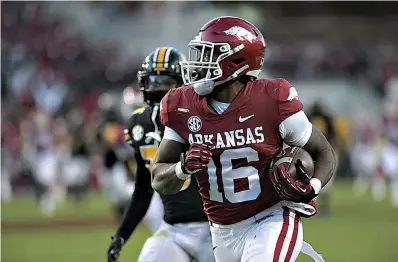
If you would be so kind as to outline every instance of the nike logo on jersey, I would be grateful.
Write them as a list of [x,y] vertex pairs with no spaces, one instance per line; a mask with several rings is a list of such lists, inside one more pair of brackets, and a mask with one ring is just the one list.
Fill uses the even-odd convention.
[[255,115],[251,115],[243,118],[241,115],[239,118],[239,122],[242,123],[253,117]]

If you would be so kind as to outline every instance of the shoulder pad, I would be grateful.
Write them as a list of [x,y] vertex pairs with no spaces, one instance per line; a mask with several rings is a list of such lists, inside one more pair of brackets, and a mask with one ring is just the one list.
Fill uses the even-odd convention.
[[295,113],[303,109],[303,105],[299,99],[298,94],[295,88],[286,80],[282,78],[276,79],[269,79],[267,87],[267,91],[271,98],[277,102],[278,106],[280,118],[280,121],[283,121]]
[[187,100],[189,101],[189,97],[192,93],[194,89],[190,86],[186,86],[188,87],[173,88],[169,90],[169,91],[163,98],[160,105],[160,119],[163,125],[168,126],[170,125],[170,114],[178,109],[178,107],[183,107],[184,101]]
[[124,131],[124,136],[125,140],[129,145],[133,145],[141,140],[145,137],[145,128],[147,128],[149,121],[146,117],[149,114],[144,114],[144,113],[151,108],[147,107],[140,107],[142,108],[135,109],[130,117],[127,122],[126,127]]
[[273,100],[275,100],[279,102],[283,102],[287,101],[298,100],[298,94],[295,88],[286,80],[282,78],[277,78],[279,79],[261,79],[263,83],[267,90],[267,92]]

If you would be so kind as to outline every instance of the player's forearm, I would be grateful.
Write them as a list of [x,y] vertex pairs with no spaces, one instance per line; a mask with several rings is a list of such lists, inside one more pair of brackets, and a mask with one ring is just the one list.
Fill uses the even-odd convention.
[[322,187],[326,185],[333,175],[337,166],[337,156],[334,150],[330,144],[323,135],[317,128],[313,127],[313,130],[310,138],[306,145],[303,147],[312,157],[314,161],[314,168],[315,170],[313,178],[317,178],[321,181]]
[[184,181],[176,176],[176,165],[180,165],[180,163],[175,164],[165,163],[155,163],[152,168],[152,188],[158,192],[165,195],[169,195],[174,194],[179,192],[183,185]]
[[333,148],[331,146],[326,149],[322,151],[317,154],[315,154],[313,158],[315,162],[314,167],[315,172],[314,173],[314,178],[318,178],[321,182],[322,183],[322,187],[324,187],[332,177],[334,173],[337,166],[337,156]]

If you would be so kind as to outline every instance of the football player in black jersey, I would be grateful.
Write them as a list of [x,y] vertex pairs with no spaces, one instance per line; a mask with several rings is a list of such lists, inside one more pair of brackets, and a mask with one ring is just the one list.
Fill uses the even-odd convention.
[[[180,72],[180,61],[185,59],[184,55],[174,48],[170,47],[159,47],[146,57],[138,74],[138,80],[146,102],[146,106],[135,110],[128,122],[124,133],[126,142],[134,148],[137,165],[136,178],[136,187],[128,208],[108,250],[108,262],[116,262],[123,245],[128,239],[147,211],[154,193],[151,184],[151,166],[154,162],[158,147],[164,131],[164,126],[160,123],[159,116],[160,101],[169,89],[178,87],[183,84]],[[155,262],[159,261],[188,262],[194,259],[199,262],[209,262],[214,261],[208,221],[203,209],[202,201],[198,191],[198,186],[195,179],[187,179],[180,192],[174,195],[161,195],[164,206],[164,220],[156,233],[146,241],[137,261]]]
[[[135,168],[134,151],[124,140],[123,131],[125,124],[120,112],[115,108],[111,107],[102,113],[102,118],[97,128],[97,138],[103,158],[103,163],[104,167],[101,173],[100,180],[106,196],[113,209],[115,217],[119,224],[123,216],[124,212],[127,208],[132,195],[135,189],[134,176]],[[163,205],[159,195],[154,195],[151,205],[143,220],[144,224],[154,233],[160,225],[163,215]]]

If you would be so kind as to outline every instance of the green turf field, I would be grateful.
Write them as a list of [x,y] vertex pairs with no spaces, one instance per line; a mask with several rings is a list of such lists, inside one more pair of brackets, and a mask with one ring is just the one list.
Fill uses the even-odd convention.
[[[334,187],[332,216],[328,218],[321,218],[305,219],[304,224],[304,238],[318,251],[322,253],[326,261],[331,262],[391,262],[398,261],[398,209],[393,209],[387,200],[379,203],[374,202],[369,195],[359,198],[353,197],[348,184],[339,183]],[[11,229],[9,224],[30,221],[45,221],[32,199],[15,199],[11,204],[2,204],[2,239],[1,243],[2,253],[2,262],[41,262],[45,261],[66,262],[93,262],[106,261],[106,252],[108,244],[116,226],[106,225],[97,226],[93,224],[82,227],[56,227],[41,229],[36,228],[22,229]],[[58,220],[73,219],[79,219],[110,218],[108,207],[102,195],[94,194],[85,205],[77,206],[68,201],[58,209],[54,219]],[[140,227],[125,246],[120,261],[125,262],[135,261],[141,247],[149,233],[144,227]],[[301,256],[299,262],[312,261],[305,256]]]

